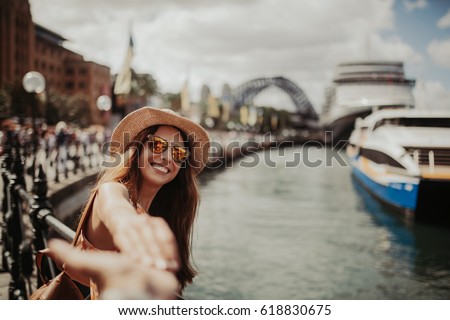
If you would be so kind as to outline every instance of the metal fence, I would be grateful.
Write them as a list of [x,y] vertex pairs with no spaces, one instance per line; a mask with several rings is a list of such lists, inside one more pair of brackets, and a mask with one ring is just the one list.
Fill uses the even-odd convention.
[[[43,148],[34,148],[32,153],[20,141],[17,132],[7,131],[4,138],[3,151],[1,158],[1,172],[3,187],[1,237],[2,249],[1,255],[3,268],[2,272],[8,272],[12,275],[9,287],[9,300],[27,299],[32,292],[33,288],[42,284],[40,277],[35,277],[35,266],[34,257],[36,252],[47,247],[47,241],[50,230],[70,242],[76,233],[56,218],[47,197],[49,176],[52,181],[58,182],[72,174],[77,174],[79,170],[84,171],[89,167],[100,166],[100,148],[92,145],[82,145],[76,141],[60,146],[50,151]],[[46,278],[54,278],[56,269],[50,259],[43,261]],[[27,184],[31,181],[31,185],[27,189]],[[36,281],[35,286],[32,281]]]

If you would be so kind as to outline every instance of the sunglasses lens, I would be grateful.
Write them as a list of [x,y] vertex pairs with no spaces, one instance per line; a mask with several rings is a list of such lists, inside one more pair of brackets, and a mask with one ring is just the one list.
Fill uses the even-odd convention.
[[[156,136],[154,136],[150,134],[148,137],[148,141],[149,145],[150,148],[153,153],[159,154],[163,153],[168,149],[169,145],[168,141],[160,137]],[[175,162],[180,163],[185,162],[189,155],[189,153],[187,149],[179,146],[173,146],[172,148],[171,146],[172,152],[172,157]]]
[[159,137],[153,136],[149,136],[149,144],[153,153],[161,154],[162,153],[168,148],[168,142],[165,140]]
[[180,147],[173,147],[172,150],[173,150],[172,153],[173,160],[178,163],[182,163],[183,162],[187,159],[189,154],[187,149]]

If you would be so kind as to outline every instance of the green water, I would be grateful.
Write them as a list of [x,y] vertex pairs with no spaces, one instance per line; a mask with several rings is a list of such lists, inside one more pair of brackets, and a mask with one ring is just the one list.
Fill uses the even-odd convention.
[[[194,258],[200,273],[185,293],[186,299],[450,299],[450,228],[417,224],[383,207],[367,193],[352,177],[350,167],[341,165],[334,159],[330,166],[325,164],[329,150],[313,148],[307,150],[298,148],[284,149],[285,154],[281,156],[277,150],[263,152],[234,163],[233,167],[204,175],[201,181],[202,200],[194,238]],[[301,163],[293,164],[295,157],[300,157]]]

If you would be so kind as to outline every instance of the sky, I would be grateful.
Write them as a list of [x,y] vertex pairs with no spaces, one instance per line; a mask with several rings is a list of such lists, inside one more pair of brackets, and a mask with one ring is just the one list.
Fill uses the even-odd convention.
[[[192,101],[199,100],[202,85],[207,84],[214,95],[221,96],[223,85],[228,83],[232,89],[254,78],[284,76],[300,86],[319,113],[325,100],[325,90],[331,83],[335,66],[339,63],[360,60],[392,60],[404,62],[406,77],[417,80],[414,92],[417,106],[435,109],[450,109],[450,0],[193,0],[29,0],[34,21],[67,38],[66,47],[83,55],[85,59],[109,66],[114,74],[119,71],[124,61],[131,31],[134,45],[133,69],[139,73],[149,73],[155,77],[162,92],[179,92],[188,80]],[[285,106],[292,103],[281,90],[272,88],[258,96],[257,100]]]

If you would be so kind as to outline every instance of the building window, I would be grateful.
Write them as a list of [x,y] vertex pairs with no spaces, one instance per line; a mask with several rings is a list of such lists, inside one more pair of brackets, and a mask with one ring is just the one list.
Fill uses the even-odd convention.
[[65,88],[68,90],[70,90],[74,88],[74,83],[72,81],[68,81],[67,83],[66,81]]
[[74,73],[74,72],[73,68],[69,68],[67,69],[66,70],[66,75],[73,75]]

